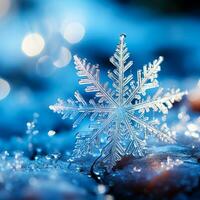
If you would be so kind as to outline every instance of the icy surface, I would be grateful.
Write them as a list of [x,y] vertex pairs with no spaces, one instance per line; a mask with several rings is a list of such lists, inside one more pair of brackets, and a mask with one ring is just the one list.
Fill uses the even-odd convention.
[[78,169],[68,169],[67,157],[54,154],[44,156],[40,156],[35,158],[35,160],[31,160],[24,156],[22,152],[17,152],[13,154],[9,154],[8,152],[3,152],[0,156],[0,199],[35,199],[50,200],[57,199],[61,200],[68,199],[78,200],[87,199],[104,199],[105,192],[100,192],[97,184],[91,178],[86,175],[80,173]]
[[[113,195],[117,199],[162,199],[163,195],[167,199],[198,199],[199,195],[200,159],[200,142],[194,138],[184,134],[188,124],[198,125],[198,117],[193,117],[182,112],[178,115],[180,119],[172,128],[176,128],[177,134],[177,144],[167,144],[160,146],[156,145],[149,148],[149,153],[146,157],[138,158],[131,156],[124,157],[120,162],[119,160],[111,173],[95,173],[98,179],[98,183],[94,180],[89,171],[91,166],[90,157],[81,157],[83,166],[72,164],[68,161],[70,157],[70,152],[66,151],[61,153],[45,153],[60,145],[64,138],[60,138],[58,143],[51,144],[49,149],[44,151],[46,143],[43,139],[39,145],[33,140],[29,140],[29,134],[23,139],[24,145],[18,140],[8,142],[6,146],[9,150],[14,143],[16,150],[19,146],[24,152],[18,150],[4,151],[0,154],[0,199],[4,200],[19,199],[76,199],[93,199],[108,200],[113,199]],[[38,131],[34,138],[41,141],[42,135],[39,131],[36,123],[31,132],[38,129]],[[182,120],[181,115],[188,119],[185,123],[185,128],[180,129]],[[50,141],[51,139],[56,140],[56,135],[52,136],[48,136]],[[191,148],[193,143],[196,148]],[[34,120],[27,123],[37,122]],[[176,117],[174,118],[169,118],[173,121]],[[43,151],[37,151],[38,148]],[[29,146],[32,147],[30,152]]]
[[[148,156],[140,158],[126,157],[117,163],[112,173],[99,175],[99,183],[95,182],[90,175],[78,168],[71,167],[68,161],[69,155],[52,154],[44,156],[36,156],[34,160],[30,160],[28,157],[24,156],[22,152],[2,152],[0,155],[0,199],[28,199],[73,199],[77,200],[88,199],[107,200],[113,199],[113,195],[117,199],[153,199],[165,197],[167,199],[180,199],[184,197],[184,199],[198,199],[199,191],[200,165],[199,166],[200,154],[199,149],[194,150],[176,145],[167,145],[157,148],[157,153],[154,149]],[[90,164],[89,159],[84,162],[86,166]]]
[[103,181],[109,185],[113,194],[115,194],[116,199],[181,199],[199,199],[200,192],[199,191],[200,167],[199,163],[200,153],[194,154],[186,148],[182,148],[178,146],[174,146],[171,150],[168,146],[168,153],[166,153],[166,146],[164,149],[160,148],[160,152],[148,156],[144,158],[134,159],[128,158],[121,161],[117,165],[116,169],[113,173],[103,177]]

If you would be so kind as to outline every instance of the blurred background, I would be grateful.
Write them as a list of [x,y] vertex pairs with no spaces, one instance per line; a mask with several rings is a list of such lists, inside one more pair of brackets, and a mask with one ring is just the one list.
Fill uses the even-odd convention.
[[169,1],[165,0],[100,0],[72,0],[0,0],[0,137],[3,142],[14,137],[20,137],[25,134],[26,126],[26,122],[32,119],[32,115],[35,111],[41,115],[38,121],[40,130],[45,134],[50,130],[54,130],[58,134],[72,129],[69,121],[61,121],[60,117],[50,111],[48,105],[55,103],[57,98],[60,97],[65,99],[71,97],[76,89],[83,91],[83,88],[78,86],[78,79],[74,68],[73,59],[73,55],[77,54],[83,58],[87,58],[91,63],[100,64],[101,74],[101,80],[105,82],[108,69],[112,67],[109,61],[109,57],[113,54],[121,32],[127,35],[127,42],[131,57],[134,61],[134,67],[132,70],[140,68],[145,64],[155,59],[159,56],[164,56],[165,60],[163,64],[159,79],[164,87],[177,87],[190,90],[195,87],[200,76],[200,4],[198,1],[180,0]]

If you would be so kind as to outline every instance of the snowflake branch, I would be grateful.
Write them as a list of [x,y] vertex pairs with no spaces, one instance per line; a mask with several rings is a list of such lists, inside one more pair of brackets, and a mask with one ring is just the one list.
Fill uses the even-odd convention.
[[58,101],[56,104],[52,105],[49,106],[50,109],[55,112],[62,115],[62,119],[64,119],[68,118],[72,119],[76,118],[76,119],[73,124],[73,126],[74,128],[78,126],[83,119],[87,116],[90,115],[91,119],[94,120],[99,114],[104,113],[109,113],[113,112],[114,108],[110,107],[103,106],[94,102],[94,100],[90,100],[89,103],[89,104],[86,102],[78,91],[76,91],[74,95],[77,101],[73,100],[74,99],[69,99],[65,102],[64,100],[60,99],[58,99]]
[[99,82],[99,70],[97,66],[92,66],[89,64],[86,65],[86,61],[84,60],[82,60],[75,55],[74,58],[74,62],[76,66],[77,71],[77,75],[80,77],[84,77],[79,81],[79,84],[92,84],[92,86],[87,86],[85,90],[87,92],[97,92],[96,95],[97,97],[104,98],[109,102],[114,105],[117,105],[117,103],[110,93],[113,92],[109,89],[107,89],[107,84],[103,85]]
[[[113,114],[105,120],[102,124],[100,128],[100,129],[90,132],[83,131],[78,133],[77,132],[76,138],[75,147],[73,151],[73,159],[79,158],[86,155],[90,153],[92,153],[92,148],[94,144],[98,141],[97,139],[100,134],[107,128],[111,125],[114,117],[114,114]],[[84,146],[83,144],[84,142]]]
[[128,59],[130,54],[126,46],[125,39],[126,36],[123,33],[120,37],[120,42],[118,46],[117,44],[117,48],[114,54],[110,59],[110,61],[116,68],[113,72],[109,72],[108,74],[109,78],[110,78],[114,81],[113,85],[116,89],[117,94],[118,98],[118,104],[121,105],[123,104],[124,98],[124,94],[128,83],[132,80],[133,76],[131,75],[127,77],[125,77],[125,72],[130,68],[133,63],[134,62],[130,61],[126,64],[127,59]]
[[57,100],[59,101],[55,104],[48,107],[54,112],[61,114],[59,113],[64,114],[65,111],[73,112],[71,111],[77,112],[81,112],[85,113],[83,112],[90,113],[97,113],[95,112],[99,113],[106,112],[106,113],[113,112],[114,108],[110,107],[105,107],[101,106],[97,107],[93,107],[89,106],[81,107],[77,105],[72,106],[70,105],[68,106],[64,100],[60,99]]
[[128,131],[128,132],[131,136],[130,135],[131,140],[127,148],[126,149],[126,154],[132,154],[134,156],[144,156],[144,154],[142,150],[144,147],[146,143],[147,142],[143,141],[137,137],[136,136],[135,131],[133,131],[132,126],[130,123],[130,122],[126,116],[124,116],[124,120],[126,128]]
[[124,36],[122,36],[124,35],[120,36],[120,40],[119,55],[120,56],[119,61],[120,65],[119,66],[119,104],[121,105],[123,101],[123,85],[124,73],[123,69],[124,71],[124,63],[123,58],[124,42]]
[[115,116],[115,113],[114,113],[112,114],[104,121],[103,122],[101,125],[100,129],[99,129],[96,131],[94,133],[91,137],[91,144],[97,137],[97,136],[103,132],[105,128],[109,127],[109,125],[110,127]]
[[148,130],[151,134],[153,134],[159,139],[162,141],[169,143],[174,143],[176,142],[174,138],[173,139],[172,134],[171,132],[167,130],[167,132],[163,132],[158,129],[152,125],[147,123],[144,121],[138,118],[131,113],[129,112],[127,112],[131,119],[137,123],[141,126]]
[[111,133],[108,140],[108,145],[105,146],[107,147],[102,150],[104,150],[103,154],[104,152],[103,162],[106,163],[107,163],[107,165],[106,167],[109,172],[111,170],[114,165],[115,167],[116,162],[120,160],[125,153],[123,148],[120,142],[121,140],[120,135],[121,137],[121,129],[120,127],[121,123],[119,119],[117,118],[115,121],[115,130],[111,131],[113,130],[110,131]]
[[[158,87],[158,83],[156,79],[158,75],[157,75],[161,68],[160,67],[161,62],[163,61],[163,57],[159,57],[158,60],[153,60],[155,61],[151,64],[150,62],[147,68],[146,64],[143,68],[143,72],[142,74],[140,69],[138,72],[138,76],[137,87],[133,90],[132,94],[128,97],[124,104],[125,105],[126,105],[132,102],[132,101],[138,93],[143,93],[141,94],[145,95],[146,90],[151,89],[157,87]],[[149,81],[150,81],[150,83],[146,83]],[[143,77],[142,79],[142,75],[143,73]]]
[[[168,109],[172,108],[172,105],[173,103],[181,100],[183,96],[187,94],[187,92],[180,92],[179,88],[178,90],[172,90],[164,95],[163,97],[157,97],[157,95],[153,97],[153,98],[143,102],[136,103],[131,107],[130,111],[133,111],[140,110],[140,112],[144,113],[145,111],[148,112],[151,107],[154,111],[156,111],[160,110],[163,114],[167,114],[168,113]],[[157,90],[160,91],[162,90]]]

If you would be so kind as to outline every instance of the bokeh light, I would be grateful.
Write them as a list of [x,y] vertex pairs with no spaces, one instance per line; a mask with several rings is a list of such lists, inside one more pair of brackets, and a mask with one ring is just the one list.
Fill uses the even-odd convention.
[[6,15],[9,10],[9,9],[11,5],[11,1],[9,0],[0,0],[0,18]]
[[49,130],[48,132],[48,136],[51,137],[55,135],[57,133],[53,130]]
[[80,42],[83,38],[85,34],[85,29],[83,25],[81,23],[77,22],[72,22],[68,24],[67,25],[63,31],[63,36],[68,42],[73,44],[76,43]]
[[64,47],[61,47],[58,57],[53,63],[55,66],[55,67],[59,68],[64,67],[70,63],[72,56],[70,50]]
[[39,55],[41,53],[45,46],[45,42],[42,36],[38,33],[32,33],[27,35],[26,35],[24,39],[23,40],[22,45],[21,47],[23,52],[28,56],[33,57]]
[[6,95],[8,95],[10,91],[10,87],[9,83],[5,80],[1,78],[0,79],[0,100],[4,99],[4,98],[8,96]]

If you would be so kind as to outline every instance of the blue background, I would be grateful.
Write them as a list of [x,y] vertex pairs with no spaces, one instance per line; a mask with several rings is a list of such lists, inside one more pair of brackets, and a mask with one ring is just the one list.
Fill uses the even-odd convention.
[[[26,128],[26,122],[31,120],[34,112],[40,113],[39,124],[40,132],[46,137],[48,131],[52,129],[56,131],[57,135],[71,131],[71,122],[62,120],[47,107],[55,102],[58,97],[65,98],[72,97],[75,90],[78,89],[83,92],[83,87],[78,87],[78,79],[74,67],[73,60],[66,66],[62,68],[55,68],[52,63],[60,47],[64,46],[70,50],[72,55],[77,54],[82,58],[86,57],[90,62],[100,64],[101,74],[102,81],[106,80],[106,71],[113,66],[109,63],[109,58],[113,53],[121,33],[127,34],[127,42],[131,57],[134,61],[133,71],[140,68],[145,64],[153,60],[159,56],[164,56],[165,60],[163,64],[159,79],[164,87],[179,87],[182,89],[190,89],[194,87],[200,76],[200,5],[194,1],[172,1],[124,0],[103,0],[99,1],[95,0],[15,0],[11,0],[11,4],[8,11],[4,16],[0,18],[0,77],[8,81],[11,88],[9,95],[4,99],[0,101],[0,136],[2,140],[9,140],[15,136],[24,136]],[[37,57],[29,57],[24,54],[21,49],[21,45],[24,37],[31,32],[36,32],[41,34],[45,41],[45,48]],[[85,34],[82,40],[75,44],[71,44],[65,40],[60,32],[60,28],[65,20],[82,24],[85,29]],[[40,57],[48,55],[50,59],[43,63],[46,70],[45,72],[53,71],[49,76],[38,74],[36,68]]]

